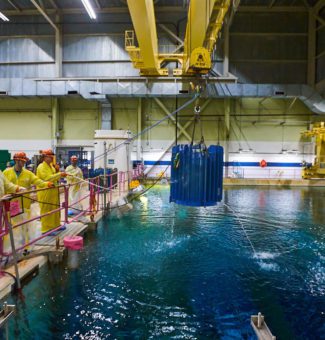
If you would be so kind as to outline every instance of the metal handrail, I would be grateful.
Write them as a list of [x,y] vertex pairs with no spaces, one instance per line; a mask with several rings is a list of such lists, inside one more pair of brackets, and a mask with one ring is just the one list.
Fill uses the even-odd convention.
[[[50,234],[58,230],[64,226],[73,222],[79,219],[79,217],[88,213],[93,215],[99,211],[100,195],[101,191],[100,178],[105,176],[101,175],[87,180],[90,187],[89,193],[87,194],[71,205],[69,205],[69,190],[74,186],[84,182],[81,180],[72,184],[63,184],[50,188],[46,188],[29,190],[6,196],[0,199],[0,255],[5,256],[10,256],[14,253],[12,249],[11,252],[3,252],[3,237],[9,234],[9,227],[6,221],[7,219],[10,224],[10,201],[24,196],[28,194],[32,194],[46,190],[52,190],[63,189],[64,195],[64,202],[59,202],[58,207],[44,214],[36,216],[26,220],[10,226],[13,230],[28,223],[38,220],[43,217],[65,210],[64,223],[34,239],[33,239],[21,246],[15,247],[15,251],[19,251],[46,237]],[[141,176],[144,167],[140,166],[135,171],[125,172],[116,172],[106,175],[107,177],[111,177],[110,186],[104,190],[103,194],[107,195],[109,191],[109,202],[111,203],[113,199],[113,190],[118,190],[120,195],[122,187],[125,192],[126,188],[126,183],[128,183],[130,179]],[[79,203],[89,197],[89,205],[88,209],[84,210],[69,220],[68,215],[68,209]],[[113,184],[112,176],[118,176],[115,184]],[[2,217],[8,216],[8,219]]]

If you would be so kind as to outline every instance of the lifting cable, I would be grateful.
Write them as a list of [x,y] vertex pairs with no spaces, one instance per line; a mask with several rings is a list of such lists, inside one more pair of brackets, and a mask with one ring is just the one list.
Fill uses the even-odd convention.
[[[168,165],[165,169],[155,181],[153,184],[152,184],[142,192],[137,195],[133,196],[130,200],[130,202],[146,193],[147,192],[159,182],[165,174],[168,169],[170,165]],[[57,208],[61,206],[60,204],[51,203],[47,202],[40,201],[27,196],[21,195],[21,197],[25,198],[37,203],[47,205],[53,206]],[[83,181],[87,183],[103,189],[103,190],[107,190],[108,188],[103,187],[89,182],[89,181],[83,179],[76,176],[71,176]],[[67,207],[80,212],[84,212],[91,213],[92,211],[82,209],[78,209],[72,206]],[[122,205],[111,208],[111,210],[125,206],[127,203]],[[100,209],[97,211],[104,211],[104,209]]]
[[[191,144],[189,145],[193,146],[195,135],[196,125],[199,124],[200,126],[200,134],[201,132],[200,143],[198,144],[206,146],[205,145],[205,141],[204,138],[202,122],[200,117],[200,113],[201,109],[199,105],[196,105],[194,108],[194,113],[195,117],[194,120],[194,124],[192,134]],[[206,147],[203,148],[206,149]]]
[[195,101],[200,96],[200,92],[196,92],[195,95],[181,106],[171,113],[170,113],[163,118],[152,125],[144,129],[143,130],[132,137],[127,139],[128,140],[124,141],[113,148],[95,157],[94,160],[100,159],[104,157],[105,153],[107,155],[115,151],[121,147],[126,144],[128,144],[150,130],[157,126],[166,120],[169,119]]
[[244,226],[244,224],[233,208],[225,203],[223,203],[224,206],[233,213],[233,214],[237,219],[248,241],[253,252],[254,256],[256,256],[256,252],[255,248],[252,243],[250,239]]
[[[124,141],[113,148],[95,157],[94,159],[99,159],[103,158],[105,154],[107,154],[106,155],[115,151],[124,145],[129,143],[136,139],[140,136],[157,126],[167,119],[169,119],[182,110],[188,106],[196,100],[197,100],[200,95],[200,94],[197,90],[195,94],[195,95],[181,106],[171,113],[170,113],[163,118],[152,125],[144,129],[140,132],[135,135],[131,138],[129,138],[125,141]],[[99,188],[103,190],[107,190],[108,188],[92,183],[88,180],[75,176],[71,175],[68,176],[74,177],[95,187]],[[33,199],[27,196],[22,195],[20,196],[42,204],[51,205],[56,207],[60,207],[60,205],[47,202],[42,202],[36,199]],[[160,180],[167,170],[169,166],[164,170],[164,171],[155,184]],[[78,210],[78,209],[73,208],[73,209]],[[83,211],[85,210],[80,210]]]

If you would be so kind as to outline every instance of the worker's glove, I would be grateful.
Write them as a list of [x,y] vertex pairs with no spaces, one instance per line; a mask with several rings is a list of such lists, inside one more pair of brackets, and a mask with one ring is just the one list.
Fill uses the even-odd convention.
[[66,177],[67,175],[67,173],[63,172],[60,173],[61,177]]
[[2,195],[1,200],[10,200],[13,196],[11,194],[7,194],[3,196]]
[[47,184],[48,188],[53,188],[55,186],[52,182],[48,182]]

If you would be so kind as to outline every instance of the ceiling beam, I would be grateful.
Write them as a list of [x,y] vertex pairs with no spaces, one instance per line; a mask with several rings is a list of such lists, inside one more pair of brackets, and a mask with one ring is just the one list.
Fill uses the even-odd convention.
[[37,0],[30,0],[37,9],[41,14],[49,23],[55,30],[57,32],[59,32],[59,28],[58,27],[52,20],[48,15],[40,6],[36,1]]
[[272,7],[266,6],[239,6],[238,9],[239,12],[250,12],[248,13],[257,12],[271,12],[275,13],[282,12],[305,12],[309,10],[304,6],[276,6]]
[[[322,0],[315,5],[314,7],[310,6],[307,0],[303,0],[303,2],[310,12],[314,17],[321,25],[321,27],[325,25],[325,20],[318,15],[318,13],[321,7],[324,6],[325,6],[325,1],[323,0]],[[321,6],[319,5],[322,4]]]
[[180,49],[184,47],[184,41],[180,38],[163,24],[159,24],[157,25],[161,28],[173,38],[178,42],[181,43],[172,51],[172,55],[173,54],[177,53]]
[[323,0],[319,0],[314,6],[313,8],[316,13],[318,13],[321,9],[321,8],[325,6],[325,1]]
[[94,0],[95,3],[98,9],[100,10],[102,7],[99,1],[100,0]]
[[180,38],[165,25],[163,24],[158,23],[158,26],[162,29],[178,42],[181,44],[184,44],[184,41]]
[[45,8],[43,0],[38,0],[39,3],[43,10],[45,10]]
[[19,7],[18,6],[13,0],[7,0],[10,5],[14,8],[15,8],[16,11],[21,11],[21,8]]
[[311,7],[307,0],[302,0],[302,2],[307,9],[311,8]]
[[[180,6],[158,6],[155,8],[155,12],[160,13],[181,13],[186,14],[186,9]],[[111,14],[118,14],[129,13],[128,7],[105,7],[100,10],[96,10],[96,13]],[[9,16],[21,15],[25,16],[32,15],[42,15],[39,11],[31,9],[26,9],[19,12],[14,10],[3,10],[2,13]],[[72,8],[64,9],[59,9],[60,14],[84,14],[84,8]],[[47,8],[46,12],[48,15],[57,13],[57,9]]]
[[56,0],[49,0],[54,9],[58,10],[59,8],[56,2],[54,1]]

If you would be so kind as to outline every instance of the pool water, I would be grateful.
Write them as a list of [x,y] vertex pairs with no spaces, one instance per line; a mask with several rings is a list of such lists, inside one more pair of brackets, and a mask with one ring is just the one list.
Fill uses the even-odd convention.
[[[80,269],[73,272],[67,271],[64,265],[41,269],[39,276],[23,288],[23,298],[15,296],[9,299],[18,306],[17,316],[10,323],[10,334],[16,339],[197,339],[256,339],[250,324],[250,316],[260,311],[265,315],[268,326],[278,339],[325,339],[325,189],[311,189],[227,188],[224,193],[224,202],[234,210],[237,216],[222,203],[215,207],[199,208],[178,206],[169,202],[169,187],[154,187],[142,199],[133,201],[134,209],[121,217],[115,214],[100,223],[97,233],[87,234]],[[243,225],[256,254],[244,234]]]

